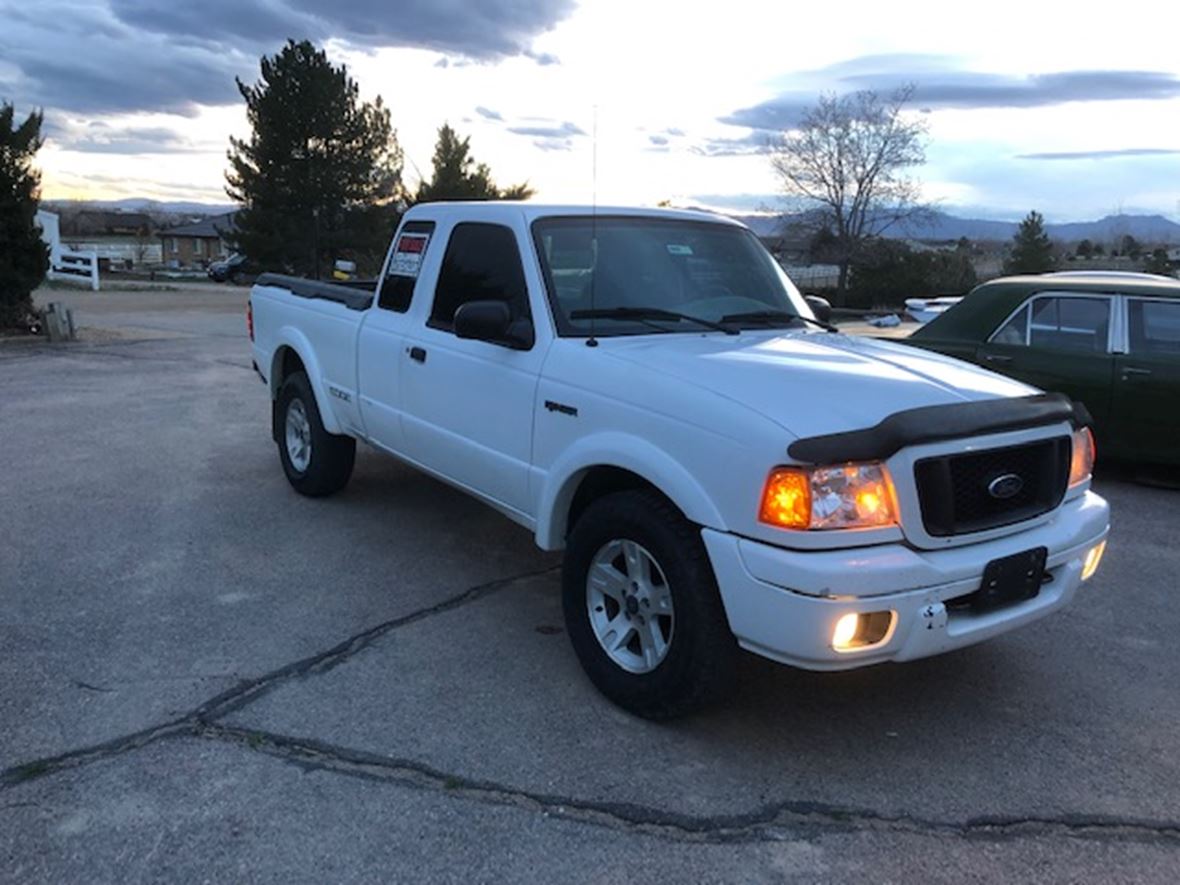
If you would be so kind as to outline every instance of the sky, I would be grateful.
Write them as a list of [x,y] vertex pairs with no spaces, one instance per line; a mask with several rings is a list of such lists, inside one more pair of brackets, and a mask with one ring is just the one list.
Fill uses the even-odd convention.
[[1120,212],[1180,215],[1180,3],[1156,1],[1132,5],[994,0],[984,4],[846,2],[805,4],[735,0],[711,4],[668,0],[391,0],[0,0],[0,100],[14,102],[19,113],[43,107],[48,140],[39,157],[45,199],[143,197],[225,204],[224,173],[229,136],[249,134],[235,78],[256,81],[260,56],[277,52],[288,37],[313,39],[349,68],[364,98],[384,97],[405,154],[408,181],[427,173],[437,129],[445,121],[470,138],[473,153],[503,185],[528,180],[544,202],[652,205],[661,201],[741,212],[784,208],[766,149],[820,94],[916,86],[911,110],[928,123],[927,163],[914,170],[926,199],[957,215],[1015,219],[1036,208],[1051,221],[1085,220]]

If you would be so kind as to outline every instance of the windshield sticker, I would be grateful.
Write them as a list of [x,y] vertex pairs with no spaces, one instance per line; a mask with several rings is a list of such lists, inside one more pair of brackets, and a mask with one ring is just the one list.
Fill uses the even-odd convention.
[[693,251],[691,247],[687,245],[673,244],[666,244],[666,248],[669,253],[673,255],[684,256],[689,256],[693,255]]
[[418,276],[424,254],[430,235],[426,233],[402,233],[399,237],[395,247],[388,274],[415,278]]

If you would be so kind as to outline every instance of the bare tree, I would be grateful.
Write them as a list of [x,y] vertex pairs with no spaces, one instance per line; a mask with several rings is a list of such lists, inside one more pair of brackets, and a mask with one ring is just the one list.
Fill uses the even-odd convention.
[[905,112],[915,86],[907,85],[884,98],[870,90],[843,95],[825,94],[804,114],[798,126],[783,133],[771,151],[771,161],[787,195],[804,201],[812,229],[828,229],[839,270],[837,300],[842,303],[848,284],[849,268],[865,240],[924,210],[917,181],[904,173],[908,169],[925,163],[926,122]]

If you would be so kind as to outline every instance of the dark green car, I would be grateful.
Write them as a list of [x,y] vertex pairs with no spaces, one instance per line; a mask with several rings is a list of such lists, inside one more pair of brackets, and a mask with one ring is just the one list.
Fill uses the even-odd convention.
[[916,331],[907,342],[982,365],[1047,391],[1060,391],[1084,403],[1094,418],[1098,452],[1108,457],[1153,463],[1180,464],[1180,281],[1143,274],[1090,272],[1009,277],[988,282],[975,288],[958,304]]

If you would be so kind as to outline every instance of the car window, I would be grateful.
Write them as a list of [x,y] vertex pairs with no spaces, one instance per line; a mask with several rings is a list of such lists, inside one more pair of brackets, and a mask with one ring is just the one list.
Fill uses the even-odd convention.
[[409,308],[419,273],[435,224],[429,221],[410,221],[405,224],[398,235],[378,297],[378,307],[398,312],[405,312]]
[[1110,299],[1060,296],[1037,297],[1033,302],[1029,330],[1029,346],[1081,352],[1105,353],[1108,349],[1108,336],[1110,321]]
[[995,343],[1017,345],[1022,345],[1027,343],[1028,324],[1030,309],[1026,304],[994,334],[991,340]]
[[514,320],[529,316],[527,291],[519,249],[512,229],[499,225],[480,223],[462,223],[454,228],[443,259],[429,323],[434,328],[452,329],[454,315],[459,307],[471,301],[493,300],[506,302]]
[[1147,301],[1132,298],[1128,303],[1129,337],[1129,349],[1132,354],[1171,354],[1180,356],[1180,302]]
[[[736,225],[692,219],[614,216],[564,216],[538,219],[533,225],[533,235],[560,335],[652,334],[652,324],[626,315],[627,309],[644,308],[676,312],[714,323],[729,315],[777,313],[810,315],[809,309],[787,276],[750,231]],[[699,324],[667,324],[667,330],[700,332]],[[578,315],[591,310],[601,312],[621,310],[620,316],[587,317]]]

